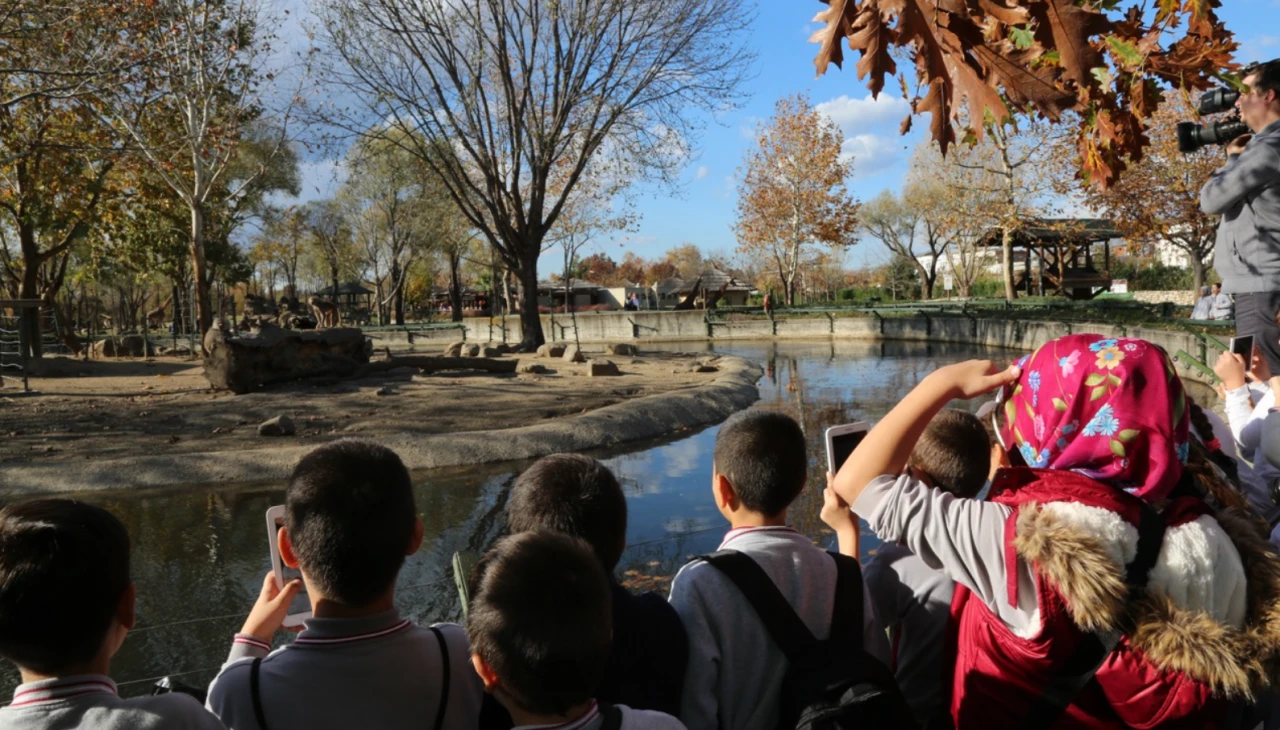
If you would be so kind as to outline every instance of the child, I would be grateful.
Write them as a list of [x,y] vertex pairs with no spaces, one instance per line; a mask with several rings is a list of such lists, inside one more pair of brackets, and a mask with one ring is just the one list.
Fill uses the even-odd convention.
[[[1192,490],[1180,486],[1189,445],[1186,397],[1172,363],[1158,346],[1136,339],[1073,335],[1049,342],[1019,364],[1002,372],[987,360],[955,364],[931,373],[876,426],[836,475],[834,488],[884,541],[901,541],[930,566],[956,580],[947,650],[955,659],[950,712],[957,727],[1020,727],[1091,728],[1216,726],[1233,697],[1258,696],[1271,682],[1264,667],[1280,655],[1280,618],[1268,605],[1280,589],[1280,573],[1256,524],[1229,510],[1215,515]],[[1000,388],[999,438],[1031,465],[1001,471],[986,502],[957,498],[902,472],[926,424],[950,399],[974,397]],[[1081,676],[1077,666],[1098,668]]]
[[[788,508],[806,482],[808,463],[804,433],[794,419],[772,410],[750,409],[731,416],[720,428],[713,451],[712,498],[732,527],[719,547],[745,553],[765,571],[813,635],[820,640],[829,637],[835,596],[837,568],[833,558],[786,524]],[[762,730],[776,726],[782,685],[788,664],[753,607],[729,577],[705,562],[697,559],[683,567],[673,581],[670,598],[688,633],[690,649],[680,718],[692,730]],[[868,591],[864,590],[864,648],[879,660],[887,661],[888,647],[882,630],[877,626]]]
[[271,642],[300,586],[295,580],[280,589],[269,572],[256,605],[233,642],[230,656],[209,688],[208,707],[234,730],[341,727],[414,728],[476,728],[484,690],[469,665],[469,646],[462,628],[448,623],[423,629],[400,617],[393,604],[395,581],[406,556],[417,551],[423,539],[423,524],[416,514],[410,478],[399,457],[388,449],[368,442],[346,439],[327,444],[305,455],[291,474],[286,493],[284,527],[279,533],[280,556],[285,565],[299,568],[311,602],[312,616],[294,642],[271,652]]
[[673,714],[678,714],[688,651],[684,628],[671,605],[658,593],[634,595],[613,580],[614,571],[626,546],[627,501],[615,476],[597,460],[580,454],[557,454],[542,458],[517,478],[511,490],[507,511],[508,527],[512,534],[540,529],[555,530],[587,541],[609,577],[613,611],[613,632],[611,657],[595,696],[602,701]]
[[110,663],[135,621],[135,588],[130,579],[130,540],[124,527],[113,515],[98,507],[67,499],[45,499],[14,505],[0,510],[0,655],[18,666],[23,682],[16,688],[12,703],[0,710],[0,727],[11,730],[59,728],[136,729],[166,728],[219,729],[223,724],[191,697],[176,693],[127,699],[118,698],[116,684],[108,677]]
[[473,570],[467,629],[473,651],[471,662],[486,687],[509,712],[517,728],[556,728],[560,730],[683,730],[679,721],[667,714],[596,702],[595,691],[608,664],[611,647],[610,586],[598,558],[586,542],[556,531],[524,532],[499,540]]
[[[943,648],[955,581],[931,567],[902,545],[885,543],[866,567],[865,574],[878,617],[890,633],[891,669],[921,728],[944,727],[950,724],[945,681]],[[985,484],[991,468],[990,443],[982,422],[966,411],[948,409],[942,411],[930,421],[908,461],[921,481],[961,498],[974,498]],[[847,525],[858,519],[828,486],[821,518],[840,535],[847,535]],[[852,556],[852,549],[841,539],[840,552]]]
[[[1236,470],[1242,488],[1251,505],[1260,517],[1273,526],[1280,520],[1280,509],[1272,499],[1269,485],[1280,478],[1280,471],[1267,460],[1261,450],[1263,423],[1268,413],[1276,404],[1275,389],[1280,383],[1271,377],[1270,366],[1260,349],[1255,346],[1252,361],[1252,369],[1247,373],[1243,358],[1233,353],[1224,351],[1215,364],[1215,372],[1219,377],[1225,390],[1225,410],[1230,428],[1231,439],[1217,438],[1219,447],[1246,456],[1250,463],[1239,465]],[[1246,381],[1246,374],[1254,377],[1253,387]]]

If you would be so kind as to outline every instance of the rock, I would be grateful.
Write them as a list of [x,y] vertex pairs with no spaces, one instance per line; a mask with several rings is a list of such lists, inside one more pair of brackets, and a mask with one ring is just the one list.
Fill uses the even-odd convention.
[[635,345],[627,343],[614,343],[607,346],[607,352],[612,355],[623,356],[634,356],[639,353]]
[[581,363],[587,360],[577,345],[571,345],[564,348],[562,359],[568,362],[575,363]]
[[479,356],[489,358],[498,357],[504,354],[503,351],[495,347],[486,346],[481,348],[480,347]]
[[479,356],[480,350],[480,346],[477,344],[469,344],[463,346],[461,349],[461,355],[465,357],[475,357]]
[[136,357],[153,356],[156,352],[156,343],[145,339],[140,335],[124,335],[117,337],[110,337],[94,343],[90,346],[90,354],[92,358],[120,357]]
[[529,362],[530,363],[522,363],[518,366],[517,371],[518,373],[527,374],[542,374],[546,372],[546,368],[541,364]]
[[695,363],[690,367],[689,372],[696,373],[705,373],[718,372],[718,367],[709,364],[699,363]]
[[393,390],[391,386],[382,386],[375,391],[375,396],[388,396],[397,394],[395,390]]
[[519,347],[513,343],[496,343],[494,347],[504,354],[509,354],[518,352]]
[[372,349],[370,341],[357,328],[335,328],[308,331],[288,330],[273,326],[253,335],[215,338],[212,342],[213,346],[204,359],[204,373],[213,388],[230,390],[236,393],[248,393],[267,384],[317,377],[349,377],[368,365]]
[[588,362],[588,376],[592,377],[609,376],[617,376],[621,374],[616,365],[613,361],[605,359],[593,359]]
[[554,358],[561,358],[565,353],[566,348],[564,345],[547,343],[539,347],[536,354],[541,357]]
[[462,356],[462,351],[466,344],[465,342],[458,341],[450,344],[445,348],[444,356],[449,357],[458,357]]
[[712,355],[700,357],[696,361],[698,365],[715,365],[722,358],[718,355]]
[[260,424],[257,429],[259,436],[293,436],[296,432],[296,428],[294,423],[290,417],[282,414]]

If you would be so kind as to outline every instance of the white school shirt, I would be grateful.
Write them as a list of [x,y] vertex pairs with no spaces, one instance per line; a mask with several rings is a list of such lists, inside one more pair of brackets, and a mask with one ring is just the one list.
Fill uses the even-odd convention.
[[[702,560],[687,563],[673,579],[670,601],[687,629],[690,655],[687,667],[680,719],[691,730],[773,730],[777,720],[782,681],[788,667],[783,653],[771,639],[754,608],[728,576]],[[833,557],[790,527],[753,527],[730,530],[719,549],[734,549],[747,555],[764,570],[815,637],[821,640],[828,637],[833,619],[837,570]],[[888,645],[864,582],[863,644],[869,653],[888,664]]]

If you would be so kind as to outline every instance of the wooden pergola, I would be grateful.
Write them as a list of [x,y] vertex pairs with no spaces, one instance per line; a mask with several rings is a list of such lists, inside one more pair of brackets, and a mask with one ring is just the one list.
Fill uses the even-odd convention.
[[[1110,290],[1112,283],[1110,268],[1110,241],[1122,235],[1109,220],[1090,218],[1074,219],[1039,219],[1024,222],[1013,234],[1013,254],[1015,262],[1021,249],[1025,262],[1022,275],[1015,280],[1015,288],[1029,296],[1035,294],[1058,294],[1079,300],[1091,299],[1101,292]],[[1003,234],[1001,228],[991,228],[979,239],[978,246],[1001,249]],[[1101,268],[1096,267],[1095,250],[1100,243]],[[1037,271],[1032,273],[1032,254],[1034,250],[1039,265]]]

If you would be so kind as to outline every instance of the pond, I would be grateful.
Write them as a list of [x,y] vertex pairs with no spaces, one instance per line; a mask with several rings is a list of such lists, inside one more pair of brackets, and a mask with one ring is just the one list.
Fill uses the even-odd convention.
[[[283,500],[279,483],[229,488],[85,495],[122,518],[133,540],[133,575],[138,588],[138,626],[129,636],[111,668],[123,696],[148,693],[157,677],[170,675],[187,684],[203,686],[214,676],[254,599],[268,565],[264,515],[267,508]],[[759,383],[761,404],[786,410],[800,421],[809,437],[811,481],[789,514],[791,525],[824,544],[834,541],[818,518],[826,460],[822,434],[829,425],[879,418],[922,378],[939,365],[976,356],[1009,361],[1014,353],[966,346],[895,342],[791,342],[668,344],[649,349],[713,351],[745,357],[761,363],[766,373]],[[627,494],[629,506],[628,547],[618,568],[619,579],[634,588],[666,591],[671,577],[690,556],[715,550],[726,527],[710,496],[711,457],[717,426],[654,443],[636,444],[596,454],[617,474]],[[503,531],[506,487],[525,463],[506,464],[436,470],[415,474],[416,498],[427,536],[420,551],[408,559],[400,577],[396,601],[403,614],[422,623],[461,618],[450,562],[455,551],[481,552]],[[6,702],[18,680],[16,669],[6,663],[0,671],[0,703]],[[863,555],[874,552],[876,539],[864,530]]]

